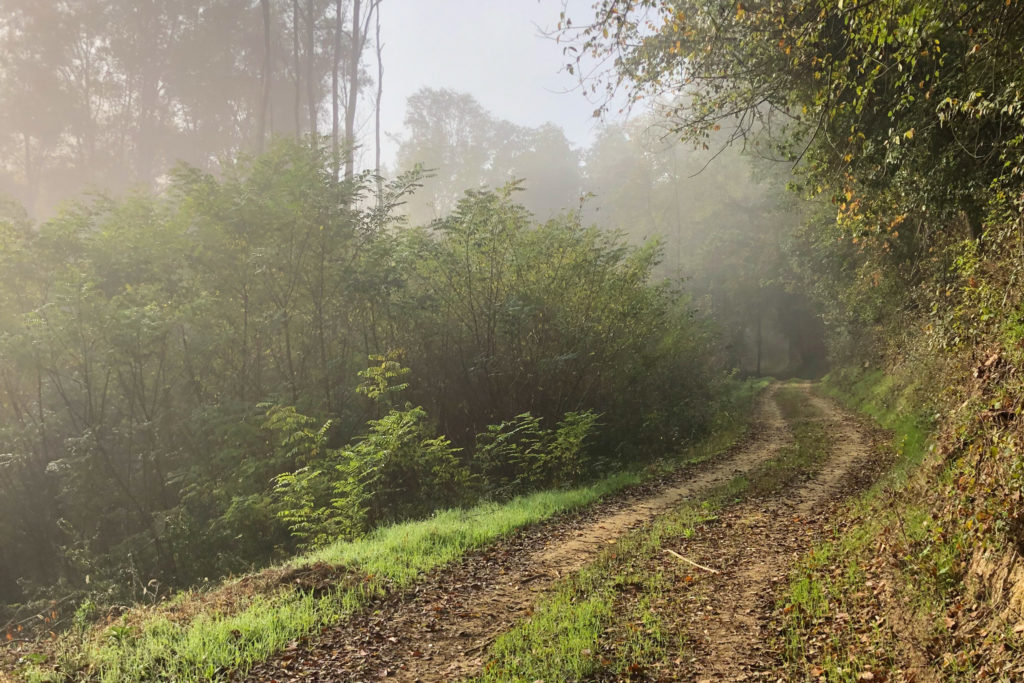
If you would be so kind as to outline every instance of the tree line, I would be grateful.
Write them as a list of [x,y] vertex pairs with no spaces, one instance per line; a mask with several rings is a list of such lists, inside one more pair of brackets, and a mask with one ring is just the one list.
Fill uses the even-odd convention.
[[795,270],[786,250],[786,240],[807,210],[796,196],[787,196],[786,185],[792,178],[789,167],[765,160],[736,146],[718,149],[729,140],[723,132],[714,133],[715,151],[700,149],[676,136],[660,117],[649,112],[625,122],[603,124],[588,147],[574,147],[561,130],[550,124],[530,129],[492,115],[468,94],[424,88],[408,99],[405,134],[398,149],[398,167],[430,169],[420,188],[400,209],[414,222],[426,222],[448,214],[465,188],[495,187],[515,180],[523,183],[519,201],[540,218],[550,217],[569,207],[578,207],[585,223],[624,232],[634,245],[660,239],[664,255],[655,272],[658,277],[683,278],[698,307],[716,322],[732,362],[746,373],[814,376],[825,368],[823,333],[813,302],[795,286]]
[[5,0],[0,18],[0,54],[5,66],[0,88],[0,192],[16,198],[35,215],[49,214],[61,202],[86,190],[119,191],[134,187],[152,187],[180,160],[209,170],[236,152],[260,152],[271,138],[325,135],[337,169],[347,177],[354,175],[358,100],[365,89],[382,86],[383,64],[371,65],[363,54],[379,35],[378,0],[173,0],[167,1],[95,0],[43,3],[26,0]]
[[[717,369],[710,331],[677,286],[650,278],[660,253],[656,243],[632,248],[614,233],[585,226],[573,211],[539,222],[515,202],[515,187],[470,192],[443,221],[410,228],[397,212],[417,178],[409,174],[387,184],[378,198],[371,177],[336,177],[329,148],[279,140],[264,155],[242,156],[215,175],[196,167],[178,166],[163,193],[75,203],[37,225],[11,208],[2,223],[0,257],[6,276],[0,288],[0,547],[0,584],[5,601],[26,599],[38,588],[140,597],[155,586],[183,586],[286,556],[305,538],[311,519],[352,521],[348,532],[481,496],[498,497],[545,485],[563,485],[663,453],[707,429],[713,414]],[[341,463],[365,465],[380,475],[350,495],[359,514],[329,509],[304,475],[319,468],[339,481]],[[465,486],[425,487],[439,466]]]

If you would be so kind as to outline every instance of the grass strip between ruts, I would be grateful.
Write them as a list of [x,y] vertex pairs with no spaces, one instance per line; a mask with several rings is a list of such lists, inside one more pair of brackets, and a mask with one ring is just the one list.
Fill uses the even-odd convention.
[[[938,566],[949,562],[949,545],[958,541],[954,536],[944,543],[928,544],[929,532],[925,507],[893,499],[894,492],[902,491],[927,456],[933,421],[916,406],[912,396],[915,386],[903,386],[892,377],[879,371],[833,374],[822,383],[825,391],[852,410],[868,416],[893,435],[887,447],[895,457],[878,481],[865,492],[851,500],[832,531],[832,538],[817,545],[801,559],[790,578],[789,589],[780,606],[783,621],[780,639],[789,675],[818,677],[832,681],[861,681],[895,666],[900,637],[886,620],[875,621],[875,595],[886,571],[875,560],[878,543],[919,544],[930,550],[926,563]],[[941,590],[921,572],[913,572],[913,553],[907,548],[907,575],[898,578],[909,609],[920,609],[941,599]]]

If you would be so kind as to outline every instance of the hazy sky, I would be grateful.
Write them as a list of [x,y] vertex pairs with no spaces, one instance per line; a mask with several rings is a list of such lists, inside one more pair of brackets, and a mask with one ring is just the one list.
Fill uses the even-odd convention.
[[[472,94],[485,108],[501,118],[532,127],[549,121],[561,126],[574,145],[587,145],[597,122],[591,115],[595,107],[575,88],[575,78],[561,70],[564,64],[563,46],[540,34],[540,28],[552,28],[557,24],[563,0],[383,0],[381,7],[381,26],[384,49],[384,93],[382,105],[382,127],[386,135],[402,134],[407,97],[422,87],[447,88]],[[569,16],[589,15],[590,0],[569,0]],[[383,153],[386,164],[393,160],[397,145],[386,138]],[[366,55],[368,71],[376,69],[375,57],[369,49]],[[362,139],[372,139],[372,121],[364,129]]]

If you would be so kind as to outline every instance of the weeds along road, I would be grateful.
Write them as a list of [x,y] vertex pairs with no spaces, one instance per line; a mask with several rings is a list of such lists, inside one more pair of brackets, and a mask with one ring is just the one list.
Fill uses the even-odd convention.
[[[677,633],[680,645],[624,672],[615,663],[617,620],[627,618],[629,598],[623,599],[603,628],[608,636],[588,677],[609,680],[625,677],[654,680],[775,680],[779,648],[771,644],[772,616],[778,591],[784,589],[788,566],[818,538],[830,503],[842,498],[867,466],[871,452],[869,434],[833,403],[814,394],[810,384],[772,385],[760,400],[748,438],[720,458],[691,469],[643,493],[598,506],[580,519],[549,523],[426,578],[411,591],[397,595],[250,670],[246,681],[374,680],[382,677],[410,681],[459,680],[482,676],[502,680],[547,673],[549,681],[579,678],[580,669],[558,671],[557,655],[531,665],[539,649],[513,638],[496,655],[491,647],[505,635],[527,626],[552,592],[594,561],[629,562],[629,571],[679,579],[678,599],[659,617]],[[616,544],[629,537],[643,536],[661,518],[706,499],[716,499],[720,507],[713,520],[685,538],[658,537],[662,552],[651,552],[651,542],[644,553],[615,552]],[[579,653],[567,653],[566,660],[579,661]]]
[[829,507],[870,481],[872,474],[872,435],[831,402],[810,393],[808,385],[801,385],[801,390],[807,392],[810,414],[803,415],[797,439],[807,452],[805,457],[796,456],[800,467],[782,478],[798,480],[725,510],[716,524],[690,544],[688,551],[708,565],[731,568],[708,579],[693,601],[690,613],[698,616],[689,620],[685,629],[696,655],[688,665],[695,681],[776,681],[779,677],[782,644],[774,642],[776,602],[787,585],[789,569],[814,543],[829,520]]

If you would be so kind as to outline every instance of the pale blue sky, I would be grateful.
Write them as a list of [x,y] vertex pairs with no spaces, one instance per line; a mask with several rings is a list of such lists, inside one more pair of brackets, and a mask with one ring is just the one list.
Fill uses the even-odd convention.
[[[562,70],[565,60],[561,45],[541,35],[539,28],[554,29],[563,8],[563,0],[382,0],[381,13],[382,41],[384,45],[384,94],[382,106],[382,127],[386,135],[402,134],[406,98],[422,87],[447,88],[470,93],[491,113],[520,125],[535,126],[550,121],[562,127],[571,141],[578,146],[589,143],[597,122],[591,115],[595,107],[578,89],[563,93],[576,85],[576,79]],[[589,15],[590,0],[569,0],[570,17]],[[385,138],[383,157],[390,165],[397,146]],[[375,71],[375,57],[369,50],[366,56],[368,70]],[[363,139],[372,137],[372,121],[364,124]]]

